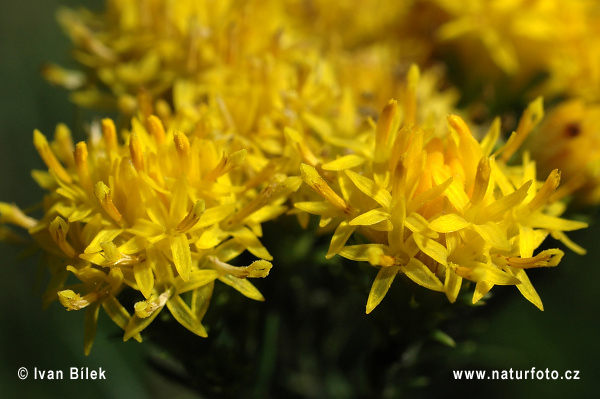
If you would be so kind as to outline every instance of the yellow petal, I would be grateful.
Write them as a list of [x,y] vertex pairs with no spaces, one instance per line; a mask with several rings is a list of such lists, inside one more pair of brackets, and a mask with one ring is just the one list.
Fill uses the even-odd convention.
[[532,181],[528,181],[521,187],[517,190],[497,200],[482,210],[480,217],[484,220],[496,220],[503,217],[507,211],[515,208],[523,202],[527,196],[529,188],[532,184]]
[[316,215],[334,215],[338,209],[332,205],[328,202],[324,201],[314,201],[312,202],[298,202],[294,203],[295,207],[305,212]]
[[124,335],[123,340],[126,341],[133,337],[139,336],[139,333],[149,325],[158,315],[163,308],[161,307],[155,311],[148,317],[143,318],[139,318],[137,315],[133,315],[126,326]]
[[351,214],[351,209],[346,203],[329,185],[319,174],[314,167],[302,163],[301,168],[302,180],[313,190],[334,206],[339,209],[348,214]]
[[148,240],[144,237],[134,236],[126,242],[118,247],[119,252],[125,255],[130,255],[138,253],[146,249],[148,245]]
[[529,104],[519,121],[516,131],[515,138],[510,142],[509,142],[503,147],[501,159],[505,162],[509,160],[511,156],[515,153],[529,134],[541,120],[544,114],[543,105],[543,97],[538,97]]
[[542,267],[553,267],[558,265],[564,255],[563,251],[559,249],[549,249],[540,252],[536,256],[524,258],[520,257],[511,257],[497,256],[494,258],[494,262],[502,266],[509,266],[513,268],[517,268],[524,269]]
[[511,274],[521,282],[517,287],[523,296],[529,301],[542,311],[544,310],[543,304],[537,292],[534,288],[529,279],[524,269],[507,268],[507,273]]
[[499,250],[509,251],[511,247],[506,237],[506,233],[501,230],[496,223],[488,222],[483,225],[472,225],[473,229],[489,244],[494,248],[501,249]]
[[188,281],[189,276],[192,268],[192,260],[191,253],[187,238],[185,234],[174,236],[170,236],[169,238],[172,255],[175,266],[179,274],[184,281]]
[[473,295],[472,299],[472,303],[475,304],[493,288],[494,284],[486,282],[487,281],[479,281],[476,285]]
[[220,222],[226,218],[235,211],[236,205],[235,203],[230,203],[209,208],[205,210],[200,219],[196,225],[198,227],[207,227]]
[[415,196],[410,202],[407,211],[409,213],[415,212],[419,210],[422,206],[426,204],[432,200],[437,198],[443,195],[447,188],[451,185],[453,181],[453,177],[451,177],[441,184],[436,185],[422,193]]
[[244,228],[239,228],[233,231],[231,231],[231,235],[238,241],[245,246],[248,251],[257,257],[268,260],[274,259],[252,231],[247,228],[243,227]]
[[339,255],[345,258],[356,261],[369,261],[369,252],[370,248],[381,248],[385,247],[381,244],[363,244],[359,245],[345,246],[339,251]]
[[534,238],[534,231],[532,228],[519,224],[519,238],[520,258],[527,258],[533,256],[533,253],[536,248]]
[[454,267],[451,263],[446,269],[446,277],[444,283],[445,292],[448,299],[451,303],[455,302],[460,291],[462,283],[462,278],[453,271]]
[[138,219],[132,227],[126,230],[126,231],[138,236],[147,237],[151,237],[158,236],[165,233],[166,229],[164,226],[157,224],[145,219]]
[[[455,209],[461,210],[465,208],[470,201],[461,184],[458,179],[453,179],[444,193]],[[433,179],[437,185],[441,185],[448,181],[450,177],[448,173],[439,167],[432,167],[431,170]]]
[[386,190],[380,187],[372,180],[357,173],[350,170],[346,170],[345,172],[347,176],[351,179],[358,189],[371,198],[372,198],[377,202],[385,209],[390,209],[390,206],[392,198],[390,193]]
[[421,251],[440,264],[447,265],[447,260],[448,252],[446,248],[441,244],[433,239],[427,237],[423,235],[415,233],[413,235],[415,242],[418,246]]
[[436,240],[439,236],[437,233],[429,228],[429,222],[421,215],[415,212],[413,212],[406,217],[405,222],[406,227],[414,233],[417,233],[423,236],[428,237]]
[[150,262],[145,261],[133,265],[133,271],[135,279],[140,291],[146,299],[149,299],[152,293],[152,290],[154,286],[154,276]]
[[210,282],[194,290],[192,294],[191,307],[191,311],[195,314],[197,319],[201,321],[205,314],[207,310],[211,300],[214,288],[214,282]]
[[84,316],[84,352],[86,356],[90,353],[94,340],[96,334],[98,317],[100,307],[100,303],[96,302],[89,306],[86,310]]
[[482,262],[470,261],[456,267],[454,271],[462,277],[475,282],[484,281],[491,284],[500,285],[517,285],[521,282],[512,275],[506,273],[494,265],[490,265]]
[[567,235],[560,231],[552,231],[551,233],[552,237],[558,240],[559,240],[566,246],[574,252],[580,255],[584,255],[588,252],[584,248],[580,246],[571,240]]
[[411,258],[407,265],[403,266],[400,266],[401,271],[406,274],[406,276],[416,283],[424,287],[435,291],[444,292],[444,286],[435,274],[423,263],[415,258]]
[[179,280],[180,277],[176,278],[176,282],[177,294],[181,294],[191,290],[197,289],[212,282],[218,278],[221,274],[219,271],[211,269],[202,269],[200,270],[195,270],[191,272],[188,281]]
[[398,266],[391,266],[389,267],[382,267],[379,271],[374,281],[369,294],[366,307],[366,313],[369,314],[383,299],[387,293],[395,277],[400,269]]
[[[125,330],[131,318],[131,316],[124,307],[120,304],[118,300],[112,296],[107,297],[102,303],[102,306],[107,315],[111,318],[111,320],[121,328]],[[139,342],[141,342],[141,337],[138,333],[137,335],[132,338],[136,339]]]
[[441,216],[435,219],[429,223],[429,228],[437,232],[442,233],[448,233],[458,231],[467,227],[471,224],[466,221],[463,217],[455,213],[451,213],[446,215]]
[[47,165],[48,169],[55,173],[58,178],[65,182],[69,183],[73,182],[70,176],[56,157],[50,147],[45,136],[37,129],[34,132],[34,145],[43,161]]
[[488,131],[484,137],[481,142],[481,146],[483,153],[483,157],[489,157],[493,150],[497,142],[500,135],[500,128],[501,126],[500,121],[500,117],[496,117],[493,121]]
[[166,303],[167,307],[175,319],[183,326],[195,334],[202,337],[207,337],[207,332],[195,315],[179,295],[173,295]]
[[196,242],[196,249],[208,249],[213,248],[220,244],[228,235],[220,229],[219,225],[216,224],[203,231],[200,237]]
[[264,297],[248,279],[242,279],[235,277],[231,275],[221,275],[218,279],[222,282],[230,286],[235,289],[242,294],[247,297],[259,301],[264,301]]
[[582,229],[588,227],[588,223],[559,218],[554,216],[539,213],[534,215],[533,215],[527,219],[529,226],[539,228],[550,230],[563,231],[570,231]]
[[339,171],[352,168],[358,166],[362,165],[365,161],[365,159],[357,155],[351,154],[350,155],[346,155],[339,158],[333,161],[323,164],[322,167],[324,170],[335,171]]
[[367,212],[360,215],[350,221],[349,224],[352,226],[369,226],[380,222],[385,220],[389,220],[390,214],[381,208],[377,208]]
[[356,227],[349,225],[347,221],[343,221],[336,229],[334,233],[327,253],[325,258],[329,259],[339,252],[344,246],[351,235],[355,231]]
[[234,239],[231,239],[224,242],[217,247],[214,252],[215,257],[224,262],[227,262],[235,258],[242,253],[245,249],[243,244]]

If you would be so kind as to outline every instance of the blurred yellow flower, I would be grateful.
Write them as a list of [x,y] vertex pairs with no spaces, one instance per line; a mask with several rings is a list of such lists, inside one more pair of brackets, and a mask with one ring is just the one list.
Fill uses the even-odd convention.
[[548,75],[542,84],[532,91],[547,97],[565,95],[597,100],[600,83],[599,46],[600,28],[600,8],[597,2],[592,0],[577,0],[566,2],[558,0],[516,0],[512,1],[498,0],[494,1],[476,0],[457,2],[446,0],[424,0],[423,3],[436,8],[442,22],[437,30],[438,46],[444,48],[451,43],[453,57],[457,57],[463,67],[469,66],[469,73],[464,77],[473,83],[478,80],[497,83],[487,87],[507,95],[510,87],[513,95],[524,89],[539,75]]
[[536,163],[540,173],[547,173],[550,169],[555,167],[560,169],[565,186],[559,189],[556,196],[561,198],[572,194],[578,202],[589,205],[600,203],[600,136],[597,131],[600,124],[600,105],[586,102],[579,99],[566,101],[553,108],[539,128],[527,141],[526,146]]

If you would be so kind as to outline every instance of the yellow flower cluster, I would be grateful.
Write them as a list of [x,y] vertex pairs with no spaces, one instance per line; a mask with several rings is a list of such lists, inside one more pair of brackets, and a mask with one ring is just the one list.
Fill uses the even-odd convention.
[[[560,249],[543,250],[534,256],[534,252],[549,234],[560,240],[579,254],[585,251],[565,237],[564,232],[584,228],[587,224],[558,218],[564,210],[563,204],[552,201],[560,180],[560,172],[553,170],[544,183],[536,179],[535,164],[525,155],[521,166],[508,166],[506,162],[518,148],[519,143],[541,119],[543,114],[541,99],[537,99],[525,112],[517,130],[506,144],[494,152],[500,127],[497,119],[480,143],[476,140],[463,120],[455,115],[448,115],[448,133],[442,136],[413,123],[409,115],[403,122],[398,116],[398,104],[393,100],[385,107],[369,144],[362,153],[344,156],[322,165],[320,172],[308,165],[302,165],[302,179],[321,197],[321,201],[297,202],[295,207],[321,217],[321,227],[335,222],[336,227],[327,256],[339,255],[355,261],[366,261],[380,269],[371,290],[367,305],[367,313],[371,312],[383,299],[396,275],[403,274],[421,286],[445,293],[451,302],[456,301],[463,279],[476,282],[473,303],[478,301],[495,285],[516,285],[525,298],[542,310],[542,302],[526,275],[525,269],[557,265],[564,254]],[[355,232],[367,238],[368,244],[345,245]],[[406,104],[405,110],[414,109],[414,105]]]
[[[367,314],[380,303],[398,273],[426,288],[444,293],[454,303],[464,280],[476,282],[473,303],[479,300],[495,285],[515,285],[527,299],[542,310],[542,303],[524,270],[558,264],[563,254],[558,248],[534,253],[549,234],[580,254],[585,252],[563,234],[587,225],[559,218],[566,206],[557,200],[576,187],[557,191],[561,173],[551,169],[546,180],[537,180],[535,164],[525,151],[520,165],[507,164],[543,116],[541,98],[530,104],[514,133],[503,146],[499,144],[500,126],[498,119],[479,142],[454,107],[459,95],[455,89],[439,90],[443,70],[433,66],[421,72],[410,60],[427,61],[432,43],[411,16],[414,6],[437,18],[440,14],[416,2],[343,1],[334,6],[325,1],[108,1],[104,14],[61,9],[58,17],[76,46],[74,56],[86,71],[69,71],[53,64],[44,70],[47,79],[70,90],[75,104],[97,108],[116,107],[123,118],[119,130],[110,118],[91,124],[88,141],[74,144],[67,126],[58,125],[52,143],[36,130],[33,143],[49,171],[34,171],[34,178],[48,193],[43,201],[44,217],[35,220],[13,205],[0,203],[0,222],[23,226],[44,250],[45,263],[52,275],[46,299],[57,299],[69,310],[85,309],[85,351],[91,350],[100,307],[125,331],[124,338],[141,340],[140,332],[166,307],[179,323],[199,336],[208,335],[202,324],[217,279],[255,301],[264,298],[247,278],[267,277],[273,257],[261,242],[262,225],[287,212],[295,215],[306,228],[311,214],[320,216],[320,228],[334,232],[327,257],[338,255],[380,268],[367,302]],[[124,290],[139,292],[139,301],[129,310],[118,300]],[[247,266],[234,266],[236,257],[246,251],[259,259]]]
[[[44,218],[36,220],[26,216],[16,207],[2,204],[3,222],[11,222],[27,229],[46,252],[48,265],[53,275],[47,292],[53,300],[57,294],[61,303],[69,310],[86,309],[86,354],[91,349],[100,306],[125,332],[124,339],[140,338],[139,334],[166,306],[177,321],[197,335],[206,336],[206,332],[200,321],[207,309],[215,281],[219,280],[252,299],[265,300],[247,278],[267,277],[271,266],[271,256],[258,238],[262,235],[261,224],[287,210],[282,204],[290,192],[297,190],[301,182],[300,178],[260,174],[245,162],[246,150],[233,151],[218,141],[165,131],[159,118],[151,115],[145,125],[134,118],[132,130],[124,132],[125,144],[119,144],[114,123],[109,118],[93,126],[89,141],[74,145],[68,129],[59,124],[52,144],[37,130],[34,134],[34,144],[49,171],[34,171],[34,179],[50,193],[43,200]],[[139,291],[145,300],[136,303],[133,316],[118,301],[117,296],[126,286]],[[260,259],[243,268],[227,263],[246,250]],[[79,284],[64,286],[70,273],[77,277]],[[181,295],[191,291],[190,303],[185,302]]]

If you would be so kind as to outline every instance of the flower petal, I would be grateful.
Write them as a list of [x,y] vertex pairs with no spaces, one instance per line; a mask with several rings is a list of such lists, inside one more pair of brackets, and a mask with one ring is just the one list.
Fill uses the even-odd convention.
[[170,245],[172,253],[173,261],[178,272],[181,277],[184,281],[188,281],[189,277],[192,267],[192,260],[191,253],[187,238],[185,234],[178,235],[169,237]]
[[202,337],[207,337],[208,335],[205,329],[195,315],[179,295],[173,295],[166,303],[167,307],[175,319],[183,326],[195,334]]
[[366,307],[366,313],[369,314],[383,299],[387,293],[395,277],[400,270],[400,267],[396,266],[392,266],[388,267],[381,267],[374,281],[369,294]]

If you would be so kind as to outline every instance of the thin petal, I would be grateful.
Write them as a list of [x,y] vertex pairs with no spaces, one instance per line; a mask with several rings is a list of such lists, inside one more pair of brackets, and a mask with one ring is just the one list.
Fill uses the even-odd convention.
[[274,259],[256,236],[252,231],[247,228],[243,227],[231,232],[232,236],[246,247],[246,249],[254,255],[260,258],[268,260]]
[[263,301],[265,300],[263,296],[253,284],[247,279],[242,279],[229,275],[224,275],[219,277],[219,280],[235,289],[242,294],[247,297],[259,301]]
[[372,180],[357,173],[350,170],[346,170],[345,172],[347,176],[351,179],[358,189],[368,196],[372,198],[381,205],[384,209],[390,209],[390,206],[392,198],[390,193],[386,190],[380,187]]
[[361,165],[365,162],[364,158],[354,154],[349,154],[351,155],[346,155],[339,158],[333,161],[323,164],[322,167],[324,170],[335,171],[339,171],[352,168]]
[[385,220],[389,220],[390,214],[381,208],[377,208],[379,209],[374,209],[360,215],[355,218],[348,223],[352,226],[369,226],[380,222]]
[[429,228],[437,232],[442,233],[448,233],[458,231],[467,227],[471,224],[466,221],[463,217],[455,213],[451,213],[446,215],[441,216],[435,219],[429,223]]
[[435,274],[424,264],[420,261],[415,258],[411,258],[408,264],[400,267],[401,271],[405,273],[411,280],[420,285],[431,290],[442,292],[444,291],[444,286]]
[[346,246],[341,249],[338,254],[343,257],[351,260],[358,261],[369,261],[369,252],[370,248],[384,248],[383,244],[363,244],[359,245]]
[[508,274],[497,267],[482,262],[470,261],[456,267],[455,269],[456,273],[462,277],[475,282],[484,281],[496,285],[517,285],[520,283],[519,279],[515,278],[514,275]]
[[436,241],[423,235],[414,233],[413,236],[416,243],[421,251],[440,264],[447,265],[447,261],[448,251],[443,245]]
[[214,282],[210,282],[194,290],[192,294],[191,307],[192,312],[196,315],[197,320],[201,321],[203,318],[207,310],[211,300],[214,289]]
[[146,299],[149,299],[151,294],[154,286],[154,275],[152,269],[151,262],[145,261],[133,265],[133,271],[135,279],[140,291]]
[[95,302],[86,308],[84,316],[84,352],[86,356],[90,353],[95,338],[97,327],[98,316],[101,303]]
[[[111,319],[117,325],[124,330],[126,329],[129,323],[131,316],[124,307],[120,304],[118,300],[112,296],[109,296],[106,300],[101,303],[105,312]],[[137,341],[140,342],[142,341],[141,336],[138,334],[132,337]]]
[[175,319],[183,326],[195,334],[202,337],[208,337],[207,332],[195,315],[179,295],[173,295],[166,303],[167,307]]
[[529,301],[542,311],[544,310],[543,304],[537,292],[531,283],[524,269],[519,269],[507,268],[507,273],[511,274],[517,278],[521,283],[517,285],[517,287],[523,296]]
[[200,270],[195,270],[191,272],[188,281],[184,282],[182,281],[178,281],[179,277],[176,280],[177,294],[181,294],[188,291],[197,289],[212,282],[218,278],[221,274],[219,271],[211,269],[204,269]]
[[339,252],[344,246],[349,238],[356,229],[354,226],[350,226],[347,221],[343,221],[336,229],[334,233],[327,253],[325,258],[329,259]]
[[185,234],[181,234],[176,236],[169,236],[170,245],[172,253],[173,261],[177,270],[179,275],[184,281],[188,281],[189,277],[192,267],[192,260],[191,253],[187,238]]
[[164,307],[161,307],[155,311],[148,317],[140,318],[136,315],[132,316],[125,330],[123,341],[127,341],[131,338],[136,336],[152,322],[158,315]]
[[374,281],[368,297],[366,308],[366,313],[369,314],[383,299],[387,293],[395,277],[400,270],[399,266],[391,266],[389,267],[382,267],[379,271]]
[[101,245],[103,242],[112,241],[124,231],[121,229],[103,229],[96,235],[92,241],[84,251],[85,254],[92,253],[103,251]]
[[493,288],[494,284],[484,281],[479,281],[476,285],[473,295],[472,299],[472,303],[475,304]]
[[532,227],[541,228],[549,230],[562,231],[570,231],[582,229],[588,227],[588,223],[570,220],[539,213],[527,218],[528,224]]
[[456,274],[453,269],[452,264],[450,264],[449,267],[446,267],[446,277],[444,283],[445,292],[448,299],[451,303],[455,302],[460,291],[462,283],[462,277]]
[[499,250],[509,251],[511,247],[506,237],[506,233],[501,230],[496,223],[490,222],[485,223],[487,224],[479,225],[472,225],[473,229],[489,244],[494,248],[501,249]]

